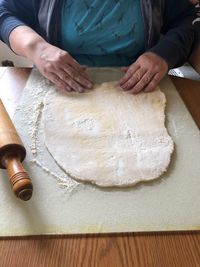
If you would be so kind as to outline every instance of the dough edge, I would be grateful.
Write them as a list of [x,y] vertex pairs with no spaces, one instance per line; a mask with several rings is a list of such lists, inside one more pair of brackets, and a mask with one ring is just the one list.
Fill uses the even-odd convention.
[[[122,183],[118,183],[112,184],[110,181],[113,179],[108,179],[108,182],[105,182],[105,180],[103,180],[103,184],[101,180],[94,180],[94,178],[88,178],[75,173],[65,169],[57,160],[53,155],[50,150],[45,137],[45,144],[48,151],[56,163],[63,171],[65,173],[70,176],[70,178],[74,179],[85,184],[91,184],[96,185],[103,188],[116,187],[118,188],[131,187],[137,184],[142,183],[147,183],[155,181],[161,178],[161,174],[162,176],[167,170],[171,161],[171,159],[174,149],[174,143],[170,135],[169,134],[167,129],[165,125],[166,121],[166,117],[164,116],[164,127],[171,146],[170,145],[170,150],[169,154],[168,159],[166,162],[166,167],[163,171],[162,169],[159,174],[151,176],[147,179],[143,179],[135,180],[130,182],[129,180],[124,180],[123,185]],[[165,94],[161,91],[159,87],[155,90],[159,90],[160,94],[162,95],[163,107],[163,114],[165,115],[166,103],[166,98]],[[105,85],[112,83],[115,87],[117,83],[116,81],[111,81],[113,82],[105,82],[101,84],[95,84],[95,87],[102,86],[107,86]],[[52,93],[51,91],[47,93],[47,94],[44,101],[44,106],[46,105],[47,95]],[[66,93],[66,94],[73,95],[80,94],[76,92],[75,92]],[[147,94],[152,94],[150,93],[144,93]]]

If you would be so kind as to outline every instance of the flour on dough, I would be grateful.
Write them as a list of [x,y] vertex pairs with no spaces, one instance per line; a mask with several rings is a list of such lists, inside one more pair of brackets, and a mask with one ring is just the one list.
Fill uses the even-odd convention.
[[74,179],[90,182],[104,187],[109,186],[126,186],[133,185],[141,181],[145,181],[154,179],[160,176],[168,167],[173,149],[173,142],[165,127],[165,115],[164,115],[166,100],[165,95],[158,89],[151,93],[141,93],[136,95],[132,95],[125,92],[118,88],[116,82],[108,82],[100,85],[96,85],[94,90],[88,91],[82,94],[76,92],[64,94],[51,90],[46,97],[43,117],[45,140],[46,145],[49,151],[59,166]]

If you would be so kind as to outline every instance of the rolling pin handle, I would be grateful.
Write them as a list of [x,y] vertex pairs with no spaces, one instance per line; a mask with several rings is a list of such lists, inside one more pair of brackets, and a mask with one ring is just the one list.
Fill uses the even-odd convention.
[[6,157],[4,157],[4,164],[7,170],[11,186],[16,196],[22,200],[26,201],[30,199],[32,195],[33,189],[32,183],[30,178],[29,178],[28,174],[25,170],[20,161],[19,157],[18,157],[15,155],[9,155]]

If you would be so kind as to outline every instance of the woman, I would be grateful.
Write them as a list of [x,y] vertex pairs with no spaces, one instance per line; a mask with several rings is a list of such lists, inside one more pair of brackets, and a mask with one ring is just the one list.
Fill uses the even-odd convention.
[[69,91],[73,90],[83,92],[85,88],[90,90],[93,86],[86,73],[85,66],[122,66],[125,73],[119,84],[123,90],[133,93],[137,93],[143,90],[147,92],[153,91],[170,68],[180,66],[186,61],[197,42],[198,28],[191,23],[197,18],[197,12],[193,4],[187,0],[174,1],[170,0],[134,0],[104,0],[42,0],[38,1],[8,0],[0,0],[0,38],[10,46],[15,53],[26,57],[32,61],[44,76],[54,83],[57,87]]

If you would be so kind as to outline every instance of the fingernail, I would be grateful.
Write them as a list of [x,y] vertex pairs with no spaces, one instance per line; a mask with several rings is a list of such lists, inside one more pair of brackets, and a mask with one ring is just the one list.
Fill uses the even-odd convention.
[[128,93],[135,95],[140,93],[140,91],[131,91]]
[[87,88],[90,89],[94,88],[93,87],[93,83],[89,82],[87,84]]
[[78,88],[78,92],[81,93],[85,92],[84,91],[84,89],[80,88]]
[[119,87],[121,87],[123,91],[127,91],[126,86],[125,88],[122,84],[122,86]]

